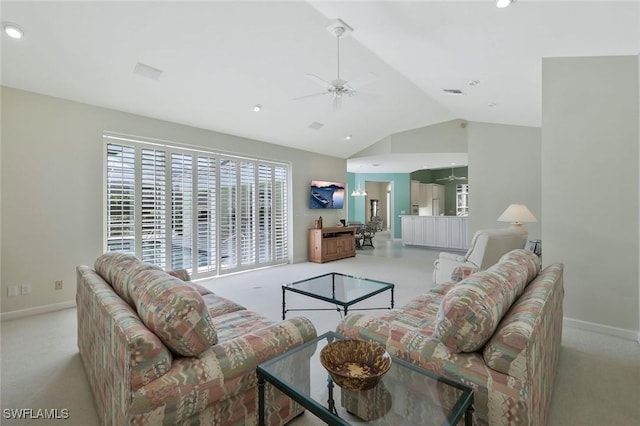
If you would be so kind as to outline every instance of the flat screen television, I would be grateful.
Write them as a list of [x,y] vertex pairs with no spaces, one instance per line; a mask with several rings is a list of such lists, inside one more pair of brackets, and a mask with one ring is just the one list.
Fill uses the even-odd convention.
[[345,188],[345,183],[322,181],[317,181],[315,180],[311,182],[310,189],[310,209],[342,209],[344,204]]

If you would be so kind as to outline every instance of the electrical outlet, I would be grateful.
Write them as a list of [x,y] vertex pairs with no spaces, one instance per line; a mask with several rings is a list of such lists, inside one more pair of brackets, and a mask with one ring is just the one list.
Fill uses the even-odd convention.
[[63,288],[63,281],[61,280],[56,280],[55,283],[55,289],[58,290],[64,289]]
[[25,284],[21,285],[21,295],[27,295],[31,293],[31,284]]
[[7,288],[7,296],[10,297],[17,297],[18,295],[18,286],[10,286],[8,287]]

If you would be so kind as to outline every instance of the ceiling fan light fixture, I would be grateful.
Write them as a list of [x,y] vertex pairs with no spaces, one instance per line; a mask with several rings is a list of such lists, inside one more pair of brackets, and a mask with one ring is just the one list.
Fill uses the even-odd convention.
[[509,6],[514,0],[496,0],[496,7],[499,8],[505,8]]

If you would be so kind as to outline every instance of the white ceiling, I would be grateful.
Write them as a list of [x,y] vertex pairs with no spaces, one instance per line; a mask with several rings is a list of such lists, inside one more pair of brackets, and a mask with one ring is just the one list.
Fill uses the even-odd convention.
[[[2,85],[344,158],[348,158],[390,134],[458,118],[473,121],[530,126],[541,126],[541,61],[542,57],[632,55],[640,53],[640,1],[539,1],[519,0],[506,9],[496,9],[494,0],[446,1],[212,2],[103,2],[87,1],[65,2],[1,1],[1,21],[18,23],[26,34],[19,42],[2,34]],[[328,95],[297,100],[292,99],[323,90],[304,77],[308,72],[332,81],[336,76],[336,39],[324,28],[330,19],[341,18],[355,30],[341,42],[341,78],[348,80],[372,72],[378,79],[344,101],[339,111],[334,111]],[[453,161],[466,165],[466,156],[417,156],[368,158],[349,161],[349,171],[410,171],[428,165],[432,168],[446,167]],[[164,71],[156,81],[132,73],[138,61]],[[441,89],[461,89],[464,96],[447,96]],[[313,121],[325,124],[319,131],[308,128]],[[261,113],[251,112],[254,104],[263,104]],[[363,170],[362,165],[381,164],[374,169]]]

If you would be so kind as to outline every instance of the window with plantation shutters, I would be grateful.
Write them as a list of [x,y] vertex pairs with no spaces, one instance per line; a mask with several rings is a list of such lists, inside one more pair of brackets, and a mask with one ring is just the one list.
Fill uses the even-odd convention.
[[289,168],[283,164],[132,138],[105,133],[105,208],[105,246],[107,251],[126,252],[166,269],[186,269],[196,278],[288,262]]
[[106,194],[107,198],[106,215],[106,241],[107,251],[114,251],[135,254],[134,240],[135,234],[135,209],[136,201],[134,151],[132,147],[117,145],[108,145],[106,156]]

